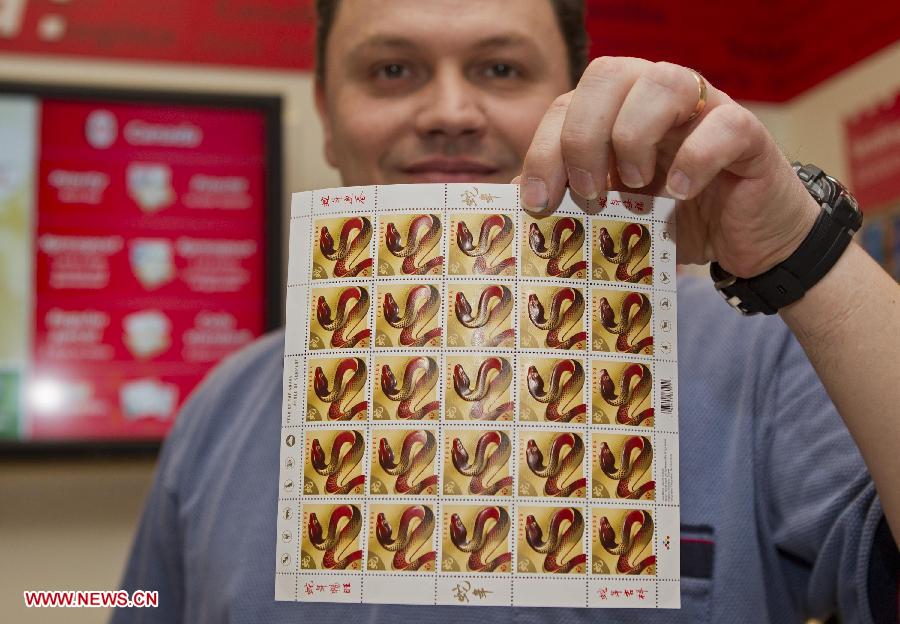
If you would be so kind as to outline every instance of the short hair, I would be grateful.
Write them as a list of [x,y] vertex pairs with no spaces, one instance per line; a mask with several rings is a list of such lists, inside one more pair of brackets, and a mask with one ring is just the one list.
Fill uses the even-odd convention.
[[[567,47],[570,79],[573,88],[578,82],[588,62],[588,51],[590,42],[585,25],[584,12],[585,14],[584,0],[549,0],[552,4],[563,39]],[[324,84],[325,68],[325,52],[328,40],[339,5],[340,0],[316,0],[317,25],[316,38],[316,54],[315,67],[317,79]]]

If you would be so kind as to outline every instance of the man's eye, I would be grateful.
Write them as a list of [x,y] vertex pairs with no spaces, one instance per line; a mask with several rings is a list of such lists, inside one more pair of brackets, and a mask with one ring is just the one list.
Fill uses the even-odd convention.
[[396,79],[408,77],[410,73],[409,69],[404,65],[397,63],[389,63],[379,67],[376,73],[378,77],[390,79]]
[[485,67],[485,73],[488,77],[501,78],[510,78],[518,76],[518,72],[516,68],[511,65],[504,63],[495,63]]

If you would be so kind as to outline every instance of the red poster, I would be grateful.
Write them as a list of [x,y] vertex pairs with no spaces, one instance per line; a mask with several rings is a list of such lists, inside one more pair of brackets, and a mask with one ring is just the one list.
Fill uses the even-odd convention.
[[900,90],[894,98],[848,118],[845,122],[847,149],[852,190],[864,211],[873,212],[887,208],[891,204],[900,201]]
[[265,328],[265,117],[255,112],[184,106],[115,104],[46,100],[41,104],[39,150],[36,185],[38,211],[33,243],[35,284],[30,383],[36,400],[29,401],[26,435],[32,439],[84,439],[157,438],[166,433],[187,394],[219,360],[261,335]]

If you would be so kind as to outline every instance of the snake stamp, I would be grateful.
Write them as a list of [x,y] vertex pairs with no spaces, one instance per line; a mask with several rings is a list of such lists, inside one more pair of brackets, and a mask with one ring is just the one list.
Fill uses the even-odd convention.
[[402,347],[415,348],[441,346],[443,330],[441,326],[442,285],[436,284],[383,284],[378,286],[378,294],[381,298],[381,305],[377,315],[375,342],[375,348]]
[[437,491],[438,477],[435,470],[435,457],[437,449],[437,438],[435,430],[423,429],[377,429],[372,432],[371,457],[370,461],[371,469],[370,491],[373,496],[382,495],[434,495]]
[[444,445],[443,494],[451,496],[508,496],[512,494],[513,479],[510,473],[510,460],[512,448],[512,438],[510,430],[490,429],[446,429],[444,433]]
[[652,304],[649,296],[643,292],[606,289],[593,289],[592,294],[592,351],[599,351],[652,355],[654,340],[652,334]]
[[371,254],[372,223],[370,217],[360,216],[344,218],[336,218],[316,219],[315,224],[315,240],[319,243],[313,247],[312,266],[312,280],[321,279],[359,277],[371,276],[372,259]]
[[444,257],[440,253],[443,227],[440,216],[433,214],[392,214],[379,216],[378,275],[382,277],[395,276],[409,276],[438,275],[442,273]]
[[537,357],[522,355],[519,360],[519,368],[525,374],[520,377],[519,401],[520,421],[533,421],[585,423],[587,406],[584,401],[583,389],[585,378],[585,369],[581,360],[572,358],[564,359]]
[[507,421],[512,420],[515,406],[512,393],[512,366],[509,358],[497,356],[460,356],[448,355],[446,359],[445,416],[447,420],[462,420]]
[[362,511],[359,506],[350,504],[333,505],[308,503],[303,505],[300,562],[301,570],[360,570],[363,554],[360,537],[363,521]]
[[653,541],[654,525],[651,511],[642,509],[604,508],[592,508],[591,570],[593,574],[634,575],[656,575],[656,560]]
[[370,294],[368,288],[361,286],[312,288],[310,319],[310,333],[309,346],[310,350],[353,348],[367,348],[371,331],[369,327],[369,316]]
[[443,505],[442,510],[442,528],[441,571],[448,572],[507,573],[512,572],[511,521],[507,506],[460,505]]
[[519,506],[517,528],[517,571],[521,573],[564,574],[585,574],[587,557],[584,551],[583,540],[585,528],[585,518],[581,507]]
[[516,260],[513,244],[515,237],[515,228],[513,219],[509,215],[494,213],[486,214],[459,213],[451,215],[450,233],[455,233],[455,239],[449,244],[449,255],[448,274],[453,275],[497,275],[514,276],[516,272]]
[[452,305],[447,305],[447,346],[453,348],[490,348],[515,346],[515,332],[512,315],[514,303],[512,291],[509,286],[502,284],[452,283],[448,286],[448,299]]
[[368,394],[368,371],[365,359],[358,357],[310,358],[308,369],[306,420],[311,421],[333,421],[366,420],[368,404],[366,398]]
[[585,301],[582,288],[523,284],[520,286],[521,334],[521,348],[526,349],[542,349],[585,350],[587,341],[587,334],[585,330]]
[[646,436],[594,433],[592,437],[591,472],[591,493],[593,498],[609,498],[633,500],[655,500],[655,483],[652,470],[653,450],[650,438]]
[[522,274],[527,277],[584,279],[587,273],[584,248],[585,230],[583,218],[569,216],[549,217],[538,219],[523,215],[522,242]]
[[650,368],[646,364],[609,360],[591,360],[592,378],[591,388],[592,396],[592,423],[597,424],[613,424],[651,427],[654,423],[653,392],[653,380]]
[[434,572],[436,556],[434,545],[435,513],[432,506],[425,504],[405,504],[373,503],[369,505],[368,548],[366,567],[368,571],[406,572]]
[[373,380],[373,415],[375,420],[438,420],[440,413],[440,405],[437,386],[440,376],[438,361],[434,356],[377,356],[375,360]]
[[597,280],[626,283],[652,284],[653,272],[650,255],[651,247],[651,232],[647,226],[638,222],[597,219],[591,219],[592,235],[592,279]]
[[307,431],[305,444],[304,495],[336,495],[359,494],[363,492],[366,480],[362,470],[362,462],[365,452],[365,438],[362,432],[351,429],[323,429]]
[[519,479],[518,492],[520,496],[532,497],[583,498],[586,494],[587,480],[584,475],[585,442],[581,434],[572,432],[544,431],[524,431],[520,431],[519,467]]

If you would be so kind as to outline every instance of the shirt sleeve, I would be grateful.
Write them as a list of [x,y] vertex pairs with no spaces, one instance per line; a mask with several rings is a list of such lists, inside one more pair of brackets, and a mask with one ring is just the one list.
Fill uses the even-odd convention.
[[896,588],[896,570],[879,568],[879,558],[897,552],[892,540],[884,544],[884,515],[871,478],[856,446],[799,344],[789,333],[785,331],[786,339],[773,372],[771,387],[761,388],[760,401],[762,407],[757,451],[764,476],[760,490],[764,530],[770,531],[775,552],[769,553],[775,572],[773,580],[780,579],[799,612],[823,619],[837,612],[843,622],[865,622],[896,621],[896,601],[888,620],[884,620],[883,605],[872,590],[882,581]]

